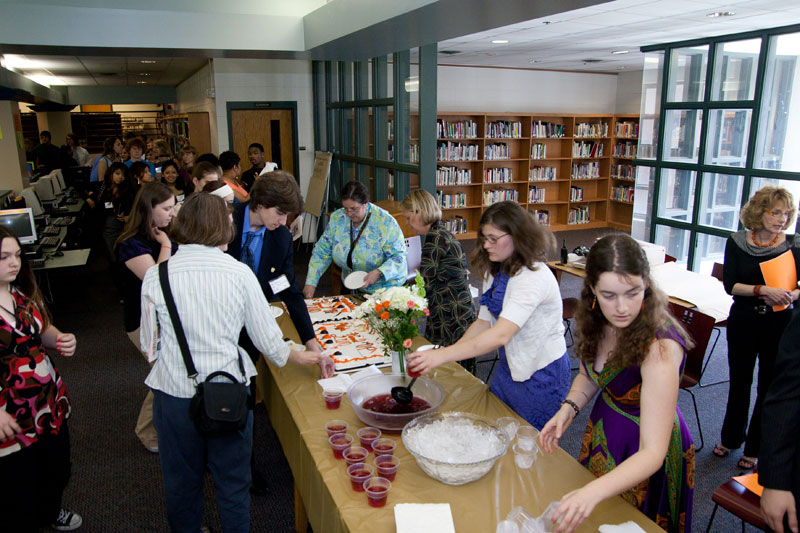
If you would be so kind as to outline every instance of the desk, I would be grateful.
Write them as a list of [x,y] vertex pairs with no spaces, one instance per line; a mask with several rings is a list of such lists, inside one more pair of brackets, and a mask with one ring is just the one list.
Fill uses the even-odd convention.
[[[91,249],[87,248],[86,249],[66,250],[61,251],[62,256],[57,256],[50,254],[45,261],[44,266],[32,269],[35,271],[44,271],[62,268],[67,268],[71,267],[82,266],[87,263]],[[46,251],[44,255],[49,255]]]
[[[399,503],[449,503],[457,532],[493,532],[498,522],[515,506],[522,506],[534,514],[540,514],[550,502],[595,478],[591,473],[563,451],[539,457],[530,471],[516,469],[511,449],[483,479],[461,486],[450,486],[429,478],[400,443],[400,434],[387,435],[399,443],[396,453],[401,463],[386,507],[378,509],[369,507],[365,493],[354,493],[346,476],[344,462],[333,458],[324,428],[324,423],[333,418],[348,420],[351,434],[364,425],[357,418],[347,400],[343,401],[339,410],[332,411],[325,409],[316,380],[319,376],[317,367],[302,367],[291,363],[280,369],[262,358],[258,362],[258,388],[267,406],[271,422],[292,471],[295,482],[296,531],[306,532],[307,522],[318,532],[395,532],[393,505]],[[446,398],[439,411],[464,411],[494,419],[501,416],[517,416],[490,392],[487,386],[453,363],[435,369],[433,378],[446,389]],[[600,504],[578,531],[583,532],[597,531],[599,525],[633,520],[648,532],[663,533],[654,523],[618,496]],[[276,319],[285,336],[300,341],[287,313]],[[425,341],[417,337],[415,346]]]
[[[585,279],[586,277],[585,269],[573,266],[570,263],[564,264],[555,261],[551,261],[546,264],[553,272],[560,286],[561,280],[562,273],[570,274]],[[696,306],[690,302],[672,296],[668,296],[670,302],[689,308],[693,308]]]

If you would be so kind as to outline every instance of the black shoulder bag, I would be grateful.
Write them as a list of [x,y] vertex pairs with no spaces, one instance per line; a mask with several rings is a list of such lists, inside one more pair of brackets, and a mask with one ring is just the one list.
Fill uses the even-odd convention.
[[[197,371],[193,363],[189,348],[170,287],[168,276],[168,261],[159,264],[159,279],[172,324],[180,347],[189,378],[195,381],[196,391],[190,402],[190,417],[201,434],[208,437],[217,437],[234,433],[244,428],[247,422],[249,408],[248,391],[246,384],[240,383],[229,373],[222,371],[212,372],[204,382],[197,383]],[[246,376],[240,352],[238,362],[242,376]],[[226,378],[227,381],[213,382],[211,380],[218,377]]]

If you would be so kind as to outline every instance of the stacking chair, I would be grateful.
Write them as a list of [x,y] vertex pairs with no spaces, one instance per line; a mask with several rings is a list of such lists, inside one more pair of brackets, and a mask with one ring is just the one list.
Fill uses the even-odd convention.
[[715,504],[714,508],[710,517],[706,532],[709,533],[718,507],[722,507],[742,520],[742,532],[745,533],[745,523],[748,523],[762,530],[767,530],[767,525],[760,512],[760,496],[750,491],[733,479],[730,479],[719,487],[712,495],[712,500]]
[[571,329],[571,319],[575,318],[575,314],[578,304],[578,298],[562,298],[562,317],[565,327],[565,339],[568,334],[571,342],[567,346],[568,348],[574,345],[574,338]]
[[[722,331],[721,328],[727,327],[727,320],[718,322],[713,329],[713,331],[716,335],[708,354],[708,357],[702,369],[703,373],[709,364]],[[719,263],[714,263],[711,274],[715,278],[722,282],[722,278],[723,264]],[[725,383],[730,380],[722,380],[713,383],[701,384],[703,383],[698,383],[699,388]]]
[[674,303],[669,303],[669,309],[673,316],[680,321],[689,334],[695,345],[692,349],[688,351],[680,387],[691,395],[697,423],[700,440],[700,446],[695,448],[697,452],[704,447],[704,442],[701,424],[695,396],[691,389],[700,382],[702,375],[704,358],[712,330],[715,322],[714,318],[695,309],[691,309]]

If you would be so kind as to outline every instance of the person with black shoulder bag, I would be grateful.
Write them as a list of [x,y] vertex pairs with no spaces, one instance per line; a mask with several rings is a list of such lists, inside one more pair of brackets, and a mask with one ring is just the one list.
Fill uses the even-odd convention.
[[203,497],[202,491],[204,470],[209,469],[214,480],[219,513],[224,532],[249,532],[250,472],[253,420],[247,385],[256,372],[255,365],[238,344],[239,334],[243,327],[259,351],[272,363],[282,367],[288,361],[304,365],[319,364],[322,376],[331,374],[332,360],[316,352],[294,351],[286,344],[255,276],[249,268],[223,252],[234,235],[230,212],[224,200],[208,193],[196,193],[188,198],[173,223],[172,241],[180,244],[178,251],[167,261],[148,269],[142,284],[141,345],[154,365],[145,382],[154,392],[153,417],[157,432],[168,519],[172,531],[198,531],[201,525]]

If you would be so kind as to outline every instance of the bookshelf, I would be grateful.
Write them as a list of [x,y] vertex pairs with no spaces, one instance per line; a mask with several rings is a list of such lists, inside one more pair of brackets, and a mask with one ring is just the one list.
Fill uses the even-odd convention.
[[176,155],[184,145],[190,144],[197,148],[199,155],[211,151],[211,142],[208,112],[191,112],[182,114],[170,115],[158,120],[162,133]]
[[637,155],[637,151],[639,128],[639,115],[632,114],[630,115],[615,115],[613,124],[609,198],[608,207],[608,226],[623,231],[630,232],[633,212],[634,189],[635,183],[635,166],[633,162]]

